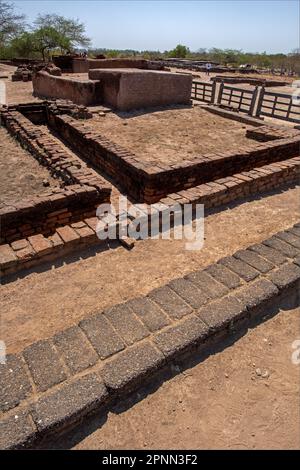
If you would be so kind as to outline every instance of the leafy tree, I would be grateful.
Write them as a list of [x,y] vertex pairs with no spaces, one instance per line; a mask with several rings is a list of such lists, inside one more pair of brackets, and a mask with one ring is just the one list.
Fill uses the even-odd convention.
[[51,54],[55,49],[60,48],[64,50],[70,50],[71,46],[70,40],[54,28],[52,27],[42,27],[32,32],[32,39],[35,50],[41,53],[43,60],[49,59]]
[[25,15],[20,15],[15,13],[13,5],[4,1],[0,0],[0,46],[1,48],[7,45],[10,40],[17,36],[20,32],[24,31],[25,25]]
[[169,57],[178,58],[185,58],[189,53],[190,52],[188,47],[184,46],[185,45],[178,44],[173,50],[169,51],[168,55]]
[[13,55],[17,55],[19,57],[28,58],[32,57],[37,50],[38,47],[34,33],[25,32],[20,35],[12,40],[11,42],[11,46],[10,48],[13,53]]
[[58,47],[60,47],[61,51],[69,51],[79,46],[89,46],[90,40],[85,34],[85,28],[84,24],[79,22],[79,20],[65,18],[65,17],[55,14],[47,14],[43,15],[39,15],[34,23],[36,30],[55,30],[61,38],[61,43],[58,44]]

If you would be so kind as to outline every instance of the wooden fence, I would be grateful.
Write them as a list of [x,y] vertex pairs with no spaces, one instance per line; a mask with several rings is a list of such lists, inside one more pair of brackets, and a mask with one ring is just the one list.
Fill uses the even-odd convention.
[[214,103],[215,99],[215,94],[216,86],[215,82],[213,83],[202,81],[193,81],[192,84],[192,90],[191,97],[193,100],[206,102],[207,103]]
[[216,104],[226,107],[235,109],[240,112],[246,113],[251,116],[262,117],[264,116],[300,124],[300,95],[298,99],[289,94],[266,91],[264,87],[257,86],[252,90],[226,85],[221,81],[218,92],[216,82],[193,81],[192,88],[191,99],[207,103]]
[[300,123],[300,95],[297,99],[291,95],[283,93],[278,93],[267,91],[263,88],[262,88],[257,107],[256,116],[265,116],[282,120],[284,120],[296,123]]

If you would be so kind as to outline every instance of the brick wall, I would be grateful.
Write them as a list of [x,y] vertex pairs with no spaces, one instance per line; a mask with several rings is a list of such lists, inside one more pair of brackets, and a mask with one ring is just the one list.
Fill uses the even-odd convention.
[[242,147],[238,153],[224,152],[203,155],[191,162],[183,162],[175,167],[160,164],[156,167],[140,161],[137,156],[104,138],[91,127],[73,119],[68,116],[54,116],[53,124],[60,134],[68,143],[72,145],[97,167],[110,175],[133,197],[143,202],[152,203],[156,202],[170,193],[190,188],[197,185],[236,173],[249,170],[255,166],[259,167],[269,163],[280,161],[299,154],[299,135],[274,141],[258,144],[256,149],[246,146]]
[[96,82],[91,80],[81,81],[63,77],[59,77],[51,75],[44,71],[40,71],[33,75],[33,90],[35,95],[50,98],[57,98],[70,100],[78,104],[89,105],[102,103],[102,90],[100,82]]
[[42,165],[47,167],[52,175],[61,179],[62,183],[62,188],[49,193],[48,195],[38,196],[27,200],[23,200],[12,206],[5,206],[0,210],[1,226],[1,243],[16,240],[37,233],[48,235],[57,227],[69,223],[78,221],[83,218],[95,216],[96,208],[99,204],[110,200],[111,187],[96,172],[89,168],[77,156],[65,151],[51,135],[47,130],[34,124],[17,111],[1,111],[1,121],[12,135],[16,137],[22,145],[28,149],[33,157],[37,159]]

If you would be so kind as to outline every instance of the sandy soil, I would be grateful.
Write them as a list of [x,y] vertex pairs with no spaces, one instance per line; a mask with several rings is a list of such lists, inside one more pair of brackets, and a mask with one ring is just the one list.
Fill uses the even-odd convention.
[[221,151],[234,150],[245,144],[255,147],[258,143],[245,137],[246,126],[238,122],[229,120],[212,114],[196,106],[192,108],[175,107],[171,109],[142,114],[141,112],[108,113],[103,116],[95,116],[90,123],[106,137],[132,151],[143,161],[174,164],[179,163],[186,159],[192,160],[202,154]]
[[284,192],[248,202],[209,216],[205,220],[205,247],[199,251],[186,251],[184,240],[148,240],[137,242],[133,250],[129,251],[120,246],[100,253],[88,252],[92,256],[82,253],[83,260],[71,257],[65,259],[66,264],[55,269],[39,272],[34,272],[23,278],[2,286],[0,294],[1,308],[1,336],[10,352],[19,351],[32,342],[48,337],[60,330],[75,324],[87,315],[136,296],[146,294],[152,289],[162,285],[170,280],[207,265],[241,248],[260,241],[280,230],[287,228],[299,220],[299,190],[295,188]]
[[[51,177],[47,169],[39,164],[32,155],[20,146],[17,141],[10,136],[5,129],[0,127],[0,171],[1,175],[0,184],[0,201],[7,204],[20,201],[31,196],[41,195],[49,191],[49,188],[59,187],[59,181]],[[50,185],[46,188],[43,183],[45,179]]]
[[[253,329],[234,343],[224,344],[225,349],[218,350],[201,363],[194,354],[192,359],[174,367],[174,377],[161,385],[157,390],[153,387],[149,394],[140,393],[110,411],[106,420],[96,416],[90,419],[69,435],[44,444],[44,448],[103,449],[282,449],[300,449],[300,401],[299,397],[300,367],[291,363],[292,342],[300,336],[299,309],[290,310],[287,304],[284,310],[271,319]],[[259,368],[265,377],[259,375]]]

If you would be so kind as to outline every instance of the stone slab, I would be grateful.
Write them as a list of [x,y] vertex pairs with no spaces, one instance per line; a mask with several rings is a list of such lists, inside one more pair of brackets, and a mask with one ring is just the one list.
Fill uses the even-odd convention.
[[124,349],[125,345],[124,341],[120,337],[113,328],[111,324],[107,320],[104,316],[102,312],[80,322],[79,325],[87,336],[89,340],[102,360]]
[[114,358],[112,358],[110,362],[104,365],[103,371],[102,375],[105,383],[108,388],[119,392],[137,383],[141,383],[146,376],[148,376],[159,368],[163,364],[164,360],[162,353],[157,350],[150,342],[144,342],[133,346],[132,348],[129,348]]

